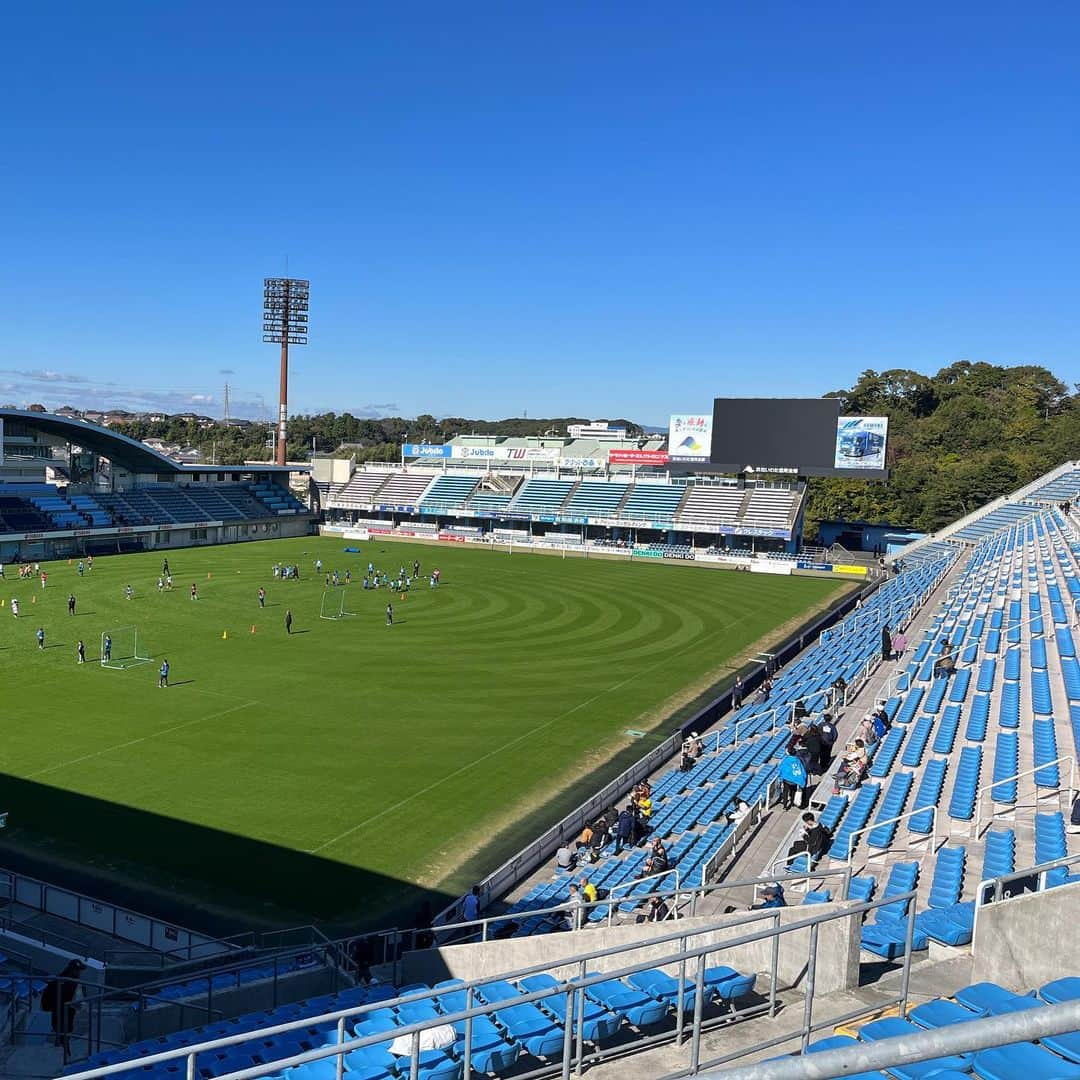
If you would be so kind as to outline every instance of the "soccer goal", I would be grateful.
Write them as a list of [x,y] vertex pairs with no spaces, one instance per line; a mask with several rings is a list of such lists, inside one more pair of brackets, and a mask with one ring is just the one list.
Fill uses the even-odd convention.
[[100,662],[102,667],[120,670],[152,661],[151,657],[140,637],[136,626],[126,626],[109,630],[101,634],[101,645]]
[[348,589],[342,586],[336,588],[324,589],[322,596],[320,608],[320,618],[330,620],[336,620],[346,617],[354,616],[360,613],[347,610],[346,600]]

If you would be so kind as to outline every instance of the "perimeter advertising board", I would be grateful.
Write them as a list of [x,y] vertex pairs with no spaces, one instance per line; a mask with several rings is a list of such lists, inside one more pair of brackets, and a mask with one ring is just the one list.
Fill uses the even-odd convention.
[[608,452],[608,459],[610,464],[623,464],[630,465],[662,467],[668,465],[669,455],[667,451],[659,450],[613,449]]

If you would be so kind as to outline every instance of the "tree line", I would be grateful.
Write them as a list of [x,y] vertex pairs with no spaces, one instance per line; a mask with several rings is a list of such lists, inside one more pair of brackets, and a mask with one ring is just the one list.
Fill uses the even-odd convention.
[[[1057,464],[1080,455],[1080,388],[1071,389],[1044,367],[1028,365],[1008,367],[960,360],[929,376],[909,369],[865,370],[852,387],[824,395],[841,399],[844,414],[889,416],[888,482],[818,479],[810,480],[806,534],[812,537],[821,519],[867,520],[932,531],[1035,478]],[[355,454],[358,461],[395,461],[404,441],[440,443],[456,435],[472,433],[517,436],[564,436],[569,424],[588,422],[583,418],[515,418],[492,421],[456,417],[368,418],[332,412],[289,419],[288,459],[307,460],[312,453]],[[171,443],[195,447],[220,464],[239,464],[246,460],[269,460],[268,425],[255,423],[248,427],[206,426],[173,418],[157,422],[134,420],[117,429],[138,439],[157,437]],[[641,426],[623,419],[610,421],[636,436],[643,433]]]

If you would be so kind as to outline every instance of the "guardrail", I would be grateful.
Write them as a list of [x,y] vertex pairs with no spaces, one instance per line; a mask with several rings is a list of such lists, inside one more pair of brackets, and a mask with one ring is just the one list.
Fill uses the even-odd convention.
[[[1037,765],[1011,776],[995,780],[988,780],[977,789],[975,795],[975,816],[973,820],[973,839],[979,839],[982,834],[980,829],[982,821],[982,803],[985,792],[1001,785],[1010,783],[1065,762],[1070,762],[1067,808],[1071,808],[1072,802],[1076,792],[1076,763],[1074,755],[1063,755],[1052,761]],[[991,795],[992,810],[987,828],[991,826],[998,815],[994,809]],[[1012,812],[1016,806],[1015,802],[1005,804],[1009,809],[1003,812]],[[1056,794],[1060,803],[1063,790],[1059,784]]]
[[[0,870],[0,898],[95,931],[142,947],[141,958],[149,960],[152,952],[162,956],[186,949],[189,953],[198,952],[205,957],[226,955],[233,947],[224,939],[216,938],[76,892],[12,870]],[[62,938],[66,944],[60,946],[81,956],[86,955],[86,944],[58,934],[26,928],[9,916],[4,916],[1,925],[6,929],[38,940],[46,947],[53,943],[49,939]],[[125,950],[109,950],[103,959],[111,963],[111,953]]]
[[[910,836],[915,835],[920,843],[923,839],[931,840],[927,854],[933,854],[938,848],[938,806],[922,807],[908,811],[893,818],[867,825],[852,832],[849,839],[847,861],[849,868],[853,865],[854,854],[858,838],[880,827],[898,823],[913,816],[931,811],[932,823],[931,833],[927,834],[912,834],[909,829],[909,842],[905,850],[911,851],[911,843]],[[880,854],[884,854],[894,849],[890,846],[885,848],[877,849]]]
[[1054,869],[1067,867],[1080,863],[1080,854],[1072,854],[995,877],[981,880],[976,890],[973,932],[973,940],[981,909],[991,904],[1006,902],[1014,897],[1004,895],[1004,886],[1009,883],[1034,877],[1038,878],[1036,891],[1045,891],[1047,874]]
[[[807,956],[802,984],[805,997],[802,1024],[793,1037],[800,1037],[804,1050],[814,1029],[814,992],[821,926],[842,919],[857,919],[885,904],[907,901],[909,912],[900,991],[878,1006],[898,1005],[902,1016],[906,1013],[911,962],[916,890],[832,911],[820,911],[782,926],[777,910],[748,913],[741,918],[691,930],[682,928],[649,940],[651,956],[619,966],[618,958],[642,949],[639,941],[568,957],[553,964],[545,962],[505,974],[502,978],[519,980],[554,966],[578,971],[577,977],[559,979],[553,986],[476,1006],[475,990],[491,977],[463,981],[455,990],[465,994],[465,1009],[394,1028],[393,1037],[410,1039],[410,1080],[418,1080],[421,1032],[436,1025],[460,1025],[464,1030],[464,1080],[473,1076],[472,1051],[474,1020],[489,1017],[506,1007],[561,998],[565,1001],[561,1062],[521,1074],[518,1080],[559,1075],[565,1080],[613,1052],[598,1047],[586,1054],[584,1028],[586,992],[595,984],[657,968],[678,966],[675,1030],[632,1040],[635,1050],[670,1041],[682,1046],[688,1034],[690,1072],[701,1069],[701,1036],[716,1026],[756,1015],[776,1015],[780,938],[806,930]],[[254,1080],[313,1062],[334,1059],[338,1080],[344,1076],[344,1058],[355,1051],[389,1042],[386,1031],[350,1038],[352,1025],[374,1010],[388,1007],[383,1001],[292,1021],[137,1058],[140,1069],[170,1063],[185,1066],[189,1080],[195,1077],[198,1056],[252,1040],[332,1024],[336,1026],[336,1043],[226,1074],[225,1080]],[[752,1005],[706,1022],[703,1015],[706,965],[732,948],[770,941],[769,1003]],[[69,1074],[70,1080],[96,1080],[130,1071],[133,1062],[123,1062]],[[748,926],[748,930],[725,940],[698,945],[690,943],[718,927]],[[409,994],[410,1004],[430,1001],[440,994],[439,989]],[[600,960],[615,962],[615,969],[591,975],[589,968]],[[687,1033],[687,994],[692,992],[695,999]],[[628,1048],[623,1044],[614,1053],[624,1054]]]

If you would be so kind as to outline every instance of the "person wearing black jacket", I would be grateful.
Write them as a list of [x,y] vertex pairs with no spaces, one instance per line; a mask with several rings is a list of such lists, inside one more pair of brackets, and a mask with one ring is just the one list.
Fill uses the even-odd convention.
[[882,627],[881,638],[881,644],[882,662],[888,662],[892,657],[892,640],[888,625]]
[[827,829],[816,821],[813,813],[807,812],[802,815],[802,830],[801,835],[791,846],[788,852],[788,857],[792,858],[800,853],[809,853],[811,866],[826,853],[832,838]]
[[825,713],[822,717],[819,729],[820,746],[819,761],[819,773],[824,775],[832,761],[832,749],[838,736],[838,732],[833,718],[830,713]]
[[821,763],[823,743],[821,732],[816,724],[811,724],[803,737],[803,742],[808,755],[809,755],[807,765],[808,772],[824,772]]
[[56,1040],[56,1044],[63,1047],[66,1054],[70,1049],[70,1038],[74,1025],[77,996],[80,990],[79,981],[86,965],[78,959],[72,959],[58,976],[47,984],[42,994],[41,1001],[42,1008],[51,1013],[51,1024]]

